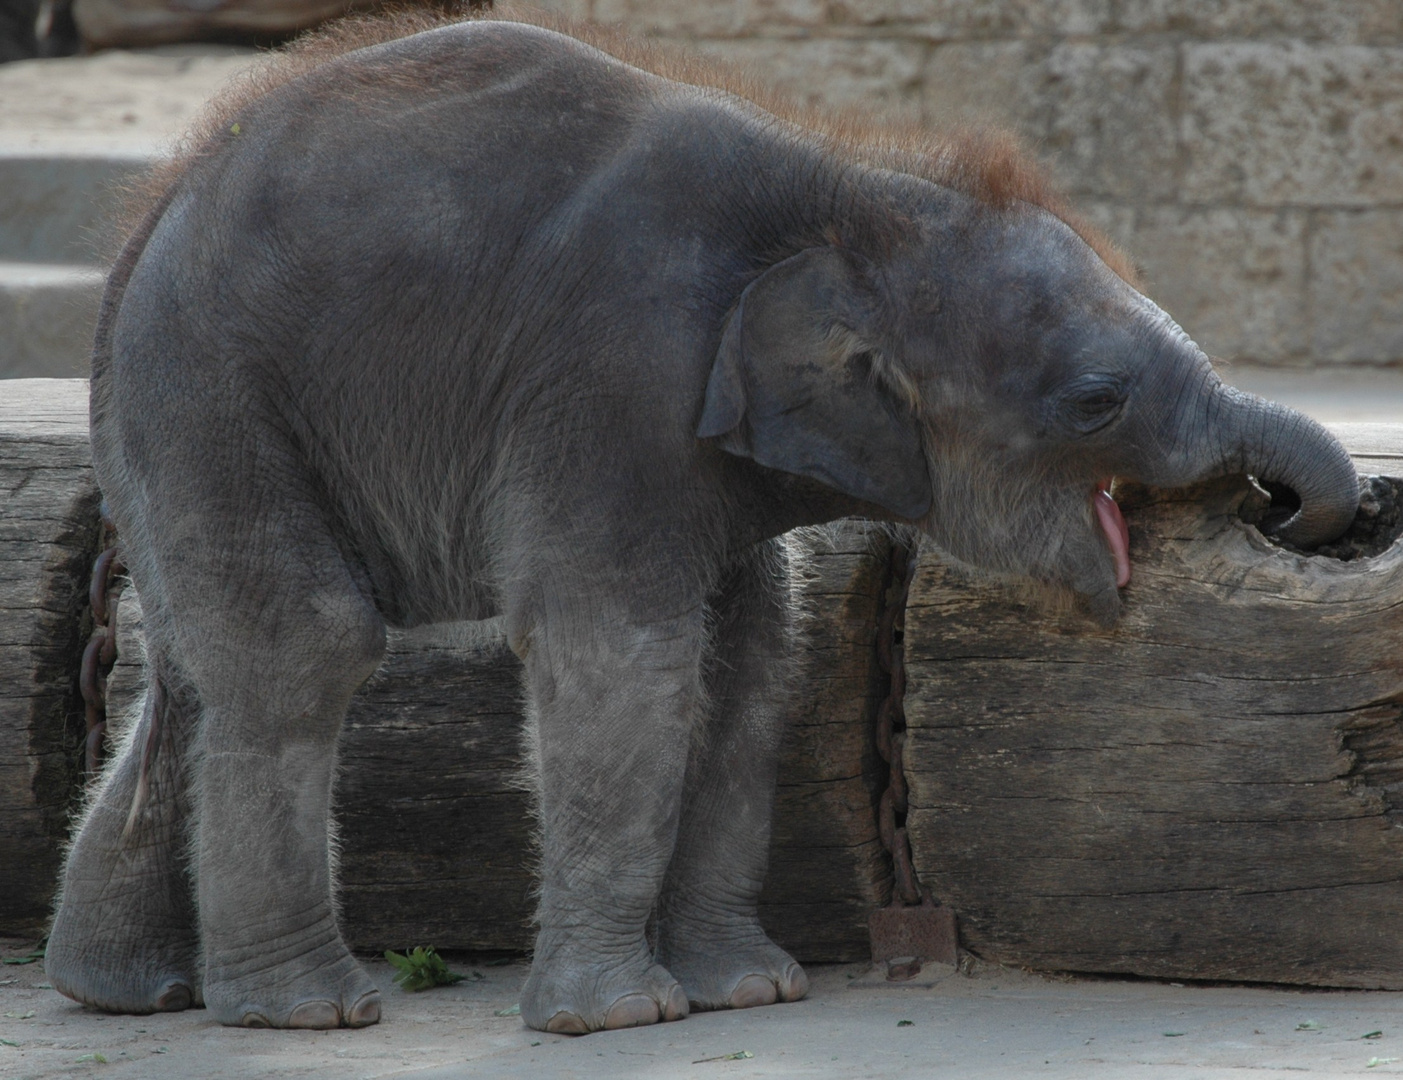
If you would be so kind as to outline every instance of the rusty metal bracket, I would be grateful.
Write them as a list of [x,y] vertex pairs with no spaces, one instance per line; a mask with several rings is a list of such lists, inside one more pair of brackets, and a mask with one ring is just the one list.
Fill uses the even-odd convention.
[[888,691],[877,711],[874,736],[877,752],[888,766],[888,784],[878,805],[879,836],[893,863],[893,895],[890,904],[868,916],[873,962],[887,965],[889,981],[907,981],[920,973],[922,962],[958,963],[957,924],[952,910],[937,903],[922,887],[915,870],[906,825],[909,797],[904,770],[906,674],[904,660],[904,615],[918,560],[917,545],[894,543],[883,612],[878,622],[877,653],[879,666],[888,678]]
[[121,562],[116,541],[115,528],[104,508],[102,518],[102,542],[104,549],[95,561],[89,584],[89,604],[93,620],[93,632],[84,650],[80,669],[79,686],[85,705],[86,736],[85,747],[85,769],[89,780],[96,775],[101,766],[105,750],[106,718],[106,682],[117,656],[116,630],[117,624],[117,605],[126,569]]

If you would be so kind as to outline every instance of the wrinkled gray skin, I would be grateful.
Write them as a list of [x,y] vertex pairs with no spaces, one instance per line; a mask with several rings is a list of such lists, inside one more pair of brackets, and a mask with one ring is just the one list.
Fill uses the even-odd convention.
[[1222,386],[1197,346],[1051,214],[1021,203],[1000,211],[920,179],[837,160],[811,136],[725,94],[668,83],[545,30],[491,22],[456,26],[345,56],[248,107],[133,239],[111,280],[96,349],[92,407],[94,457],[145,611],[154,694],[76,838],[48,951],[48,973],[62,993],[108,1010],[140,1013],[202,1002],[224,1024],[325,1027],[374,1023],[380,996],[339,936],[332,897],[329,808],[338,732],[350,695],[381,661],[387,627],[504,615],[512,647],[524,661],[539,765],[543,880],[534,964],[520,1004],[532,1027],[581,1032],[802,997],[805,974],[758,926],[792,617],[777,537],[790,528],[851,515],[918,524],[940,546],[970,563],[1070,587],[1104,623],[1119,611],[1112,555],[1090,504],[1097,483],[1115,475],[1168,486],[1241,470],[1294,487],[1304,508],[1281,532],[1305,545],[1342,531],[1354,513],[1357,481],[1345,452],[1310,420]]

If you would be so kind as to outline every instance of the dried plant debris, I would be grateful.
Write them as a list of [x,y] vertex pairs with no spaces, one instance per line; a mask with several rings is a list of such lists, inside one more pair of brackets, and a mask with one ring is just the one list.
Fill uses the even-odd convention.
[[1353,522],[1344,535],[1333,541],[1310,550],[1304,550],[1278,540],[1273,542],[1300,554],[1323,556],[1346,562],[1380,555],[1393,546],[1403,532],[1403,479],[1380,476],[1361,476],[1360,481],[1361,494],[1359,510]]

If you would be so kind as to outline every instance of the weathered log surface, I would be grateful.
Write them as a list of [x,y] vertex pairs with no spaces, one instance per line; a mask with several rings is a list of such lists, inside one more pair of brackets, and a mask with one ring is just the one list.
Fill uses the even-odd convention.
[[[431,942],[441,948],[522,949],[530,946],[534,885],[530,801],[522,786],[520,674],[518,663],[489,623],[395,634],[383,668],[354,698],[340,745],[339,807],[343,920],[350,941],[370,950]],[[768,885],[762,898],[762,917],[775,938],[805,960],[848,960],[867,954],[866,913],[889,896],[890,868],[877,837],[875,802],[880,776],[869,733],[881,683],[872,648],[889,544],[851,525],[792,538],[802,569],[798,590],[806,611],[806,663],[784,749]],[[0,639],[17,643],[1,662],[29,664],[48,656],[49,707],[36,721],[0,713],[3,761],[25,763],[11,802],[28,817],[0,827],[0,867],[30,858],[33,868],[22,890],[4,887],[0,929],[32,931],[48,912],[68,802],[76,783],[83,720],[75,685],[86,577],[97,543],[96,497],[86,452],[86,386],[80,382],[36,380],[28,402],[10,402],[0,421],[30,473],[51,468],[50,437],[23,418],[45,411],[68,424],[61,452],[74,458],[51,502],[72,509],[84,526],[78,553],[33,566],[27,579],[64,597],[47,623]],[[107,687],[113,735],[141,692],[140,601],[128,590],[118,608],[119,657]],[[22,538],[28,552],[73,532],[63,511],[37,521]],[[41,812],[32,775],[40,758],[63,783],[48,782]],[[27,598],[21,607],[32,623],[46,607]],[[6,504],[0,515],[8,521],[18,504]]]
[[69,806],[80,785],[77,761],[85,729],[75,661],[85,639],[86,576],[98,544],[98,496],[88,450],[86,383],[78,380],[17,380],[0,383],[0,929],[33,936],[47,923]]
[[[1282,551],[1236,515],[1247,486],[1226,481],[1189,493],[1124,493],[1135,570],[1121,625],[1104,633],[1073,614],[1052,616],[934,559],[923,559],[906,614],[909,822],[917,868],[926,887],[958,912],[963,945],[988,959],[1046,969],[1368,987],[1403,986],[1403,543],[1374,558],[1347,563]],[[1393,462],[1403,447],[1403,426],[1341,433],[1367,469]]]

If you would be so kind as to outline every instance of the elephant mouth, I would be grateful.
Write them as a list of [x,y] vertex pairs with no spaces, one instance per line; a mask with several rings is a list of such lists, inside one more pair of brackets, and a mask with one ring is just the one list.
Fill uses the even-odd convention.
[[1098,483],[1097,488],[1092,497],[1092,502],[1096,518],[1110,550],[1114,563],[1117,588],[1123,588],[1130,582],[1131,574],[1128,528],[1116,502],[1109,492],[1111,481],[1105,480]]

